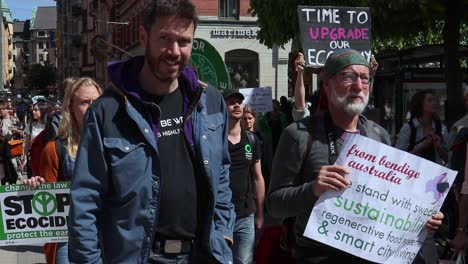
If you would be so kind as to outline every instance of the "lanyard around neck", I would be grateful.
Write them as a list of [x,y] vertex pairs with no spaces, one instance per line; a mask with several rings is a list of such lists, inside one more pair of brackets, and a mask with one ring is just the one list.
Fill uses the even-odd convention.
[[[329,160],[329,164],[332,165],[335,163],[338,157],[338,153],[337,144],[338,135],[336,132],[336,128],[333,123],[330,113],[328,111],[324,113],[324,115],[325,129],[327,134],[328,144]],[[366,134],[364,130],[360,128],[360,121],[358,124],[358,132],[359,130],[361,135],[366,136]]]
[[337,140],[336,129],[333,124],[331,118],[330,114],[328,111],[324,113],[324,115],[325,129],[327,134],[328,142],[328,148],[329,156],[328,154],[329,164],[333,165],[336,161],[338,157],[337,143],[336,145]]

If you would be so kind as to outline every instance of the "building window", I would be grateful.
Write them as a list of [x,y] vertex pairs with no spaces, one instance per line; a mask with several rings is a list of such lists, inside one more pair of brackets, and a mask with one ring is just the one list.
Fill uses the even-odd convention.
[[38,31],[37,35],[40,37],[45,37],[46,35],[45,31]]
[[225,54],[225,62],[229,72],[232,84],[232,88],[254,88],[259,87],[259,58],[258,53],[250,50],[240,49],[230,51]]
[[239,0],[219,0],[219,17],[226,18],[230,18],[239,19]]
[[44,61],[44,54],[38,54],[39,58],[39,61],[42,62]]
[[38,42],[38,49],[44,49],[44,43],[42,42]]

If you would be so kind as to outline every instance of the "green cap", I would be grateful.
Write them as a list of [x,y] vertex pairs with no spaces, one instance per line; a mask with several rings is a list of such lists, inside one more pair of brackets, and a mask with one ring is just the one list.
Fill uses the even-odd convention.
[[351,49],[343,49],[333,53],[332,55],[328,57],[325,63],[324,67],[324,71],[331,75],[335,75],[341,69],[351,65],[363,65],[369,67],[369,63],[367,61],[358,51]]

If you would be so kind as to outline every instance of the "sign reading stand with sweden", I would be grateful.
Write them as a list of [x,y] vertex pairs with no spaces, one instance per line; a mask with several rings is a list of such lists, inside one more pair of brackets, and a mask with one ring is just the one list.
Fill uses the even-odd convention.
[[317,6],[298,6],[299,30],[300,30],[301,42],[305,58],[306,65],[317,68],[323,66],[327,58],[334,52],[338,50],[349,48],[359,51],[366,59],[369,63],[371,56],[371,22],[370,9],[367,7],[339,7]]
[[1,210],[0,229],[0,246],[11,245],[24,245],[55,242],[64,242],[68,241],[68,233],[67,226],[70,201],[70,182],[57,182],[53,183],[42,183],[38,188],[34,188],[24,185],[12,185],[0,186],[0,206]]
[[303,235],[354,255],[374,262],[394,264],[405,263],[412,263],[427,235],[425,224],[432,216],[438,212],[456,176],[456,172],[406,152],[391,147],[368,138],[354,134],[348,134],[336,163],[349,168],[350,172],[347,176],[352,184],[348,189],[339,192],[328,191],[320,196],[313,209]]

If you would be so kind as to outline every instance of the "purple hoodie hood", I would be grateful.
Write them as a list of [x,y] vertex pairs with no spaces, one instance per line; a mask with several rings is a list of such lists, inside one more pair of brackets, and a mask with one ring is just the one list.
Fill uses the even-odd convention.
[[[109,62],[107,68],[110,81],[127,96],[133,97],[142,102],[146,106],[146,110],[150,117],[150,124],[157,140],[157,138],[159,119],[159,114],[155,115],[153,110],[152,112],[148,106],[152,100],[152,96],[145,91],[143,89],[139,83],[138,76],[144,64],[145,57],[141,56],[138,56],[125,61]],[[189,106],[194,99],[197,89],[202,89],[198,82],[198,79],[194,71],[189,67],[185,67],[178,78],[179,86],[183,95],[184,105],[183,104],[184,115],[186,115]],[[194,143],[192,122],[184,122],[184,132],[188,141],[192,144]],[[203,106],[202,106],[201,102],[199,102],[197,107],[200,111]]]
[[[146,99],[147,93],[142,88],[139,83],[138,76],[144,64],[145,58],[144,56],[137,56],[125,61],[119,61],[109,62],[107,66],[108,74],[110,81],[118,88],[127,95],[135,97],[141,100],[147,101]],[[185,67],[178,78],[179,85],[184,95],[186,102],[191,100],[195,92],[199,86],[197,77],[194,71],[189,67]]]

